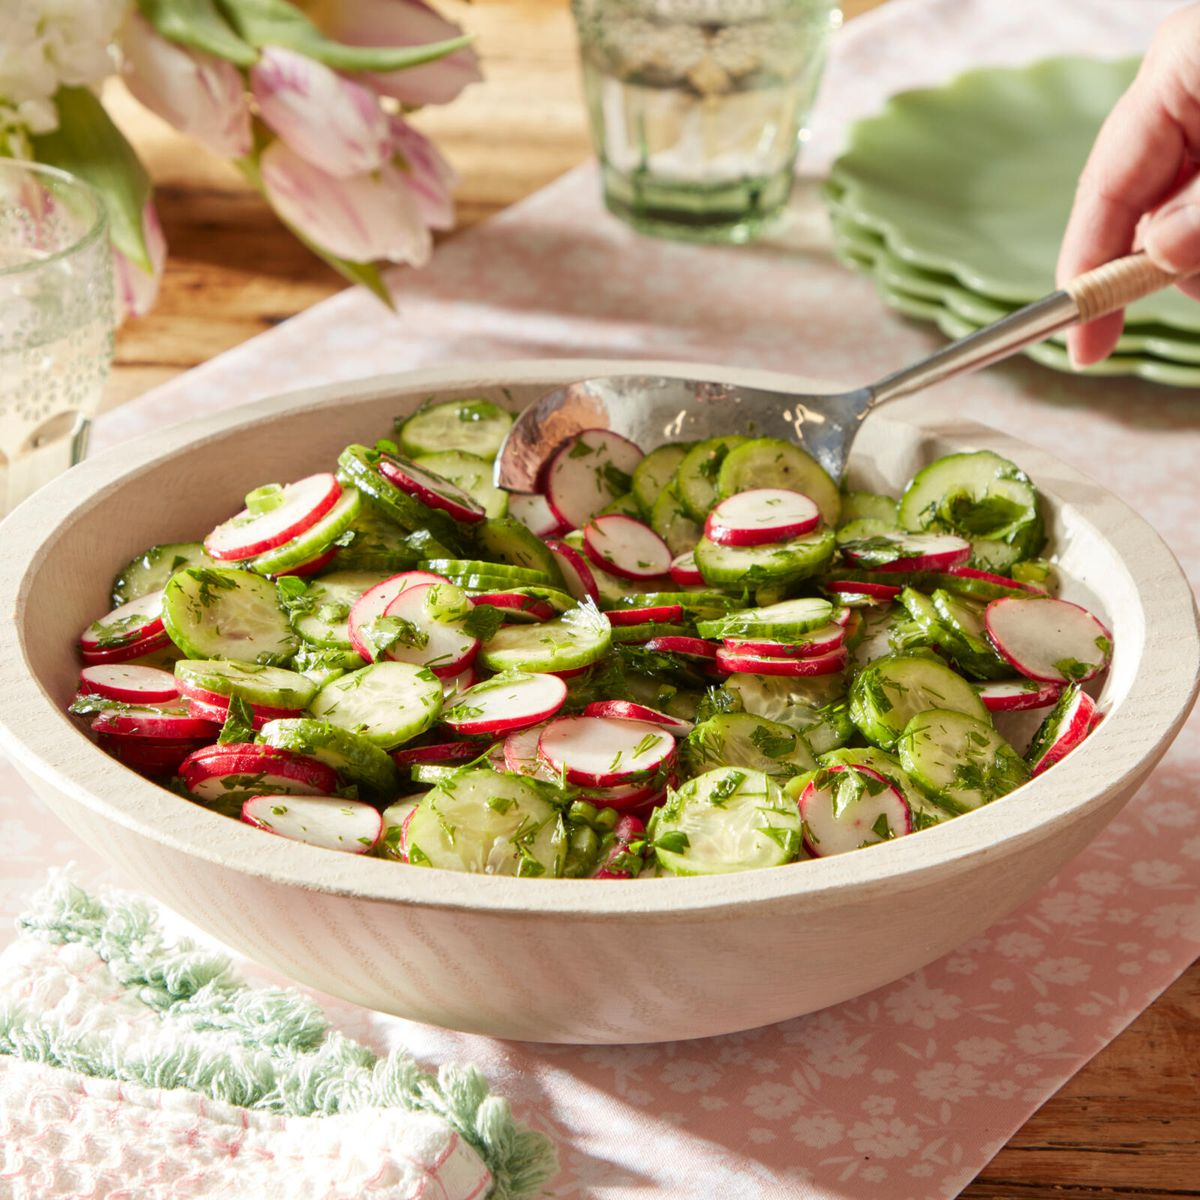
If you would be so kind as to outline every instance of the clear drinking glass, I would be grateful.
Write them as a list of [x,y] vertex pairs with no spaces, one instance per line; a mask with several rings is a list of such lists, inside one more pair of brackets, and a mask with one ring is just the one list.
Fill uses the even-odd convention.
[[107,222],[101,198],[90,186],[57,169],[0,158],[0,516],[84,456],[91,419],[97,410],[112,358],[114,322],[112,265]]
[[608,208],[640,230],[661,235],[724,242],[749,241],[777,216],[789,198],[797,152],[822,72],[829,35],[842,21],[836,0],[572,0],[579,36],[586,100]]

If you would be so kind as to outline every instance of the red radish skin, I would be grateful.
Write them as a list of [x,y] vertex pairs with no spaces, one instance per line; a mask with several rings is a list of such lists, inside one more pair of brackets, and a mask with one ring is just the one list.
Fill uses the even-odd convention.
[[115,734],[150,740],[214,740],[220,732],[220,723],[191,716],[182,705],[176,704],[169,707],[133,706],[122,711],[103,712],[96,715],[91,722],[91,729],[98,734]]
[[164,670],[147,666],[114,664],[88,666],[81,671],[79,685],[80,695],[96,695],[116,701],[138,704],[169,702],[178,696],[178,687],[173,674]]
[[542,489],[553,511],[565,529],[581,528],[622,493],[613,475],[630,477],[644,454],[634,443],[607,429],[584,430],[566,440],[551,458],[544,469]]
[[605,614],[612,626],[630,626],[646,623],[675,623],[683,620],[683,609],[681,605],[673,604],[639,608],[619,609],[609,609]]
[[670,715],[659,710],[630,701],[620,700],[606,700],[589,703],[584,710],[584,716],[611,717],[643,721],[662,726],[677,737],[686,737],[694,727],[693,723]]
[[425,604],[430,592],[438,584],[424,583],[404,590],[387,606],[384,615],[410,621],[429,636],[425,646],[395,645],[386,652],[386,659],[428,666],[435,676],[444,679],[459,675],[473,664],[482,643],[463,629],[462,620],[442,621],[429,619],[425,614]]
[[668,574],[672,559],[666,542],[645,523],[625,515],[614,514],[595,518],[584,528],[584,542],[586,553],[599,567],[623,578],[634,580],[658,579]]
[[1021,686],[1033,681],[996,681],[983,684],[978,690],[981,699],[987,709],[992,712],[1020,711],[1040,708],[1056,704],[1063,690],[1061,684],[1045,683],[1033,688]]
[[[189,715],[198,719],[212,722],[222,726],[229,714],[229,698],[224,696],[217,697],[218,701],[201,699],[194,696],[188,696],[185,701]],[[249,705],[252,729],[260,731],[266,723],[273,720],[299,717],[304,713],[301,709],[282,709]]]
[[226,561],[247,559],[276,548],[305,532],[331,510],[341,495],[341,486],[332,473],[319,473],[285,485],[283,489],[283,503],[255,517],[246,509],[212,531],[204,540],[205,551],[213,558]]
[[554,512],[545,496],[539,493],[526,493],[508,492],[509,514],[524,525],[536,536],[543,538],[551,537],[567,530]]
[[967,567],[953,567],[947,573],[952,575],[981,581],[1010,589],[1015,589],[1027,592],[1034,595],[1047,595],[1046,589],[1037,585]]
[[[881,533],[875,536],[872,541],[885,540],[906,548],[915,547],[917,551],[882,565],[861,564],[867,569],[879,573],[922,571],[926,570],[945,571],[964,565],[969,559],[972,551],[970,543],[964,539],[948,534]],[[859,561],[852,544],[847,544],[842,551],[847,560],[857,565]]]
[[172,642],[164,631],[130,645],[106,651],[81,651],[81,659],[87,665],[112,665],[129,662],[169,648]]
[[353,854],[367,854],[378,842],[383,833],[383,820],[380,811],[365,802],[324,795],[307,796],[285,793],[277,795],[258,795],[243,802],[241,817],[246,824],[276,835],[324,849]]
[[520,593],[508,592],[476,594],[469,598],[474,606],[486,605],[499,609],[507,619],[527,619],[532,622],[546,621],[554,617],[556,611],[552,605],[542,599]]
[[665,653],[677,654],[711,662],[715,662],[720,647],[718,643],[690,636],[667,635],[652,639],[644,644],[646,649]]
[[147,775],[172,775],[176,773],[181,763],[191,754],[208,743],[192,739],[181,740],[151,739],[101,733],[96,736],[99,746],[115,759],[131,769]]
[[593,574],[584,557],[573,547],[564,542],[552,539],[545,542],[554,557],[561,571],[569,593],[577,600],[591,599],[599,602],[599,590]]
[[[187,703],[194,701],[213,707],[228,709],[230,702],[230,695],[208,690],[185,678],[178,679],[180,693]],[[247,705],[252,708],[255,712],[276,718],[286,718],[298,716],[302,709],[277,706],[259,705],[246,701]]]
[[[862,765],[853,769],[859,774],[878,781],[883,787],[873,796],[866,792],[853,808],[864,811],[847,820],[846,812],[835,818],[832,813],[831,798],[827,788],[818,789],[813,781],[807,785],[798,800],[798,807],[805,826],[804,848],[814,857],[825,857],[857,849],[866,841],[875,844],[883,840],[872,828],[880,815],[885,815],[894,837],[904,836],[911,832],[911,811],[902,794],[878,772]],[[829,773],[840,773],[850,768],[839,764],[828,768]]]
[[842,625],[832,623],[791,642],[778,642],[769,640],[725,641],[724,648],[731,653],[755,655],[765,657],[805,658],[819,657],[836,652],[844,643],[847,631]]
[[988,638],[999,654],[1021,674],[1036,681],[1053,683],[1086,682],[1106,669],[1111,658],[1112,634],[1095,616],[1079,605],[1047,596],[1026,598],[1006,597],[992,601],[986,608],[984,616]]
[[472,761],[480,756],[483,748],[478,744],[463,742],[444,742],[415,747],[402,748],[391,752],[391,756],[396,765],[404,768],[424,764],[443,764]]
[[371,652],[362,635],[363,628],[371,622],[384,615],[388,607],[404,590],[424,584],[450,582],[444,577],[428,571],[411,571],[400,573],[380,582],[361,595],[352,606],[348,618],[349,639],[354,650],[368,663],[374,661]]
[[638,783],[608,788],[585,788],[580,791],[578,798],[601,809],[610,808],[622,813],[647,811],[657,803],[662,803],[665,799],[665,789],[660,777],[645,783]]
[[474,666],[470,666],[465,670],[456,675],[443,679],[443,698],[447,700],[475,685],[478,681],[478,673]]
[[705,524],[705,535],[714,543],[731,546],[755,546],[791,539],[812,532],[820,525],[821,515],[818,506],[808,497],[798,492],[777,488],[763,488],[744,491],[722,500],[708,515]]
[[1073,702],[1063,718],[1058,734],[1044,751],[1030,766],[1031,777],[1036,777],[1057,763],[1084,741],[1100,719],[1094,702],[1088,694],[1079,689]]
[[567,781],[585,786],[610,787],[643,780],[669,767],[675,757],[675,744],[673,736],[660,726],[646,722],[609,718],[580,716],[559,718],[549,723],[539,738],[539,755],[556,772],[562,772]]
[[632,853],[630,846],[644,839],[646,830],[644,822],[638,817],[631,814],[623,814],[614,825],[614,841],[603,862],[592,875],[596,879],[628,879],[633,877],[634,872],[622,862],[623,857]]
[[672,560],[669,570],[670,577],[676,583],[683,586],[703,585],[704,581],[701,573],[695,562],[695,556],[694,551],[688,551]]
[[865,597],[874,601],[889,602],[899,596],[903,588],[881,583],[834,580],[822,584],[824,590],[845,597]]
[[555,675],[534,672],[519,679],[506,679],[501,683],[498,676],[459,696],[455,704],[442,712],[442,722],[455,732],[464,736],[499,736],[545,722],[559,711],[567,697],[567,684]]
[[283,571],[270,577],[275,578],[281,578],[289,576],[304,578],[315,574],[323,570],[333,562],[338,552],[338,547],[334,546],[316,558],[289,570]]
[[402,461],[384,454],[379,460],[378,471],[393,485],[412,496],[428,507],[446,512],[457,521],[475,523],[486,520],[486,511],[470,494],[451,481],[441,478],[409,461]]
[[257,743],[230,743],[210,746],[192,753],[181,765],[179,773],[188,791],[206,800],[219,800],[229,789],[222,784],[235,776],[255,777],[255,786],[263,786],[273,791],[293,790],[298,794],[322,795],[333,792],[337,785],[337,775],[333,768],[316,759]]
[[84,654],[98,656],[127,651],[130,647],[161,635],[165,636],[162,615],[163,590],[159,589],[121,605],[109,612],[82,632],[79,639],[79,647]]
[[717,664],[728,673],[745,673],[778,676],[821,676],[834,674],[844,669],[848,661],[848,654],[844,647],[827,654],[810,658],[772,657],[736,652],[724,647],[717,652]]

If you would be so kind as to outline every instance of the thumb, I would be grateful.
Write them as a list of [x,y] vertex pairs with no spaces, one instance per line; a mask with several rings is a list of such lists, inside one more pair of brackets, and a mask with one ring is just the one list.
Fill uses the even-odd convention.
[[1200,179],[1193,179],[1145,223],[1142,240],[1147,255],[1161,268],[1180,275],[1190,275],[1200,271]]

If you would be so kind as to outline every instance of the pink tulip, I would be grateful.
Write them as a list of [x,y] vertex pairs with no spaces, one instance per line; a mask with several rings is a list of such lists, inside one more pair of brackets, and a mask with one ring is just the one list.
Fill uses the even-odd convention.
[[143,234],[153,271],[148,273],[125,257],[119,250],[113,247],[114,293],[120,319],[130,316],[143,316],[150,310],[156,299],[167,253],[166,241],[153,202],[148,201],[143,211]]
[[415,196],[420,215],[425,224],[434,229],[445,230],[454,226],[454,207],[451,193],[457,182],[457,174],[429,139],[399,117],[393,115],[390,125],[396,157],[394,161],[402,173],[402,177]]
[[235,66],[217,57],[180,46],[160,36],[144,18],[134,12],[125,24],[121,38],[124,77],[129,90],[142,104],[177,128],[223,156],[242,157],[250,153],[252,145],[250,119],[242,77]]
[[431,235],[421,217],[417,199],[400,170],[388,163],[375,171],[346,177],[337,177],[311,164],[284,141],[274,141],[261,155],[261,175],[266,195],[282,219],[302,235],[329,253],[356,262],[387,260],[423,266],[431,251]]
[[392,149],[387,117],[373,91],[344,78],[322,64],[290,50],[270,46],[263,49],[259,62],[251,69],[251,85],[262,119],[298,154],[329,175],[348,177],[377,169],[386,161]]
[[[327,35],[348,44],[362,46],[412,46],[447,40],[461,35],[462,27],[444,18],[422,0],[323,0],[311,14]],[[437,104],[451,102],[468,84],[482,80],[478,55],[468,46],[432,63],[400,71],[367,75],[365,79],[379,94],[391,96],[408,105]]]

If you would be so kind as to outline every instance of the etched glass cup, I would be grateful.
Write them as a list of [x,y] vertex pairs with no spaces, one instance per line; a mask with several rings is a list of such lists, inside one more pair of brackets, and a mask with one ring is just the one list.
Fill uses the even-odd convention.
[[807,121],[824,66],[828,38],[842,18],[836,0],[572,0],[579,36],[585,94],[607,207],[640,230],[661,235],[724,242],[745,242],[763,230],[781,212],[790,192],[798,146],[807,134]]
[[112,263],[104,205],[94,189],[64,172],[31,163],[0,159],[0,516],[84,456],[91,419],[99,405],[112,358],[114,323]]

